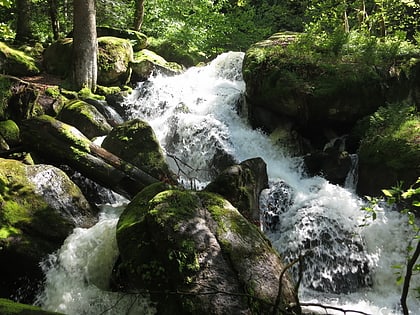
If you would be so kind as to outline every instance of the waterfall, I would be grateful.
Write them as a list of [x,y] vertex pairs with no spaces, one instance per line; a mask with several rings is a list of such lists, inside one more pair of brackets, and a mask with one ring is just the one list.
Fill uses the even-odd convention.
[[[223,165],[222,161],[242,161],[249,158],[260,157],[266,162],[271,186],[261,194],[261,209],[262,229],[285,260],[290,261],[299,256],[304,256],[304,274],[299,294],[302,302],[321,303],[371,314],[400,314],[398,303],[401,287],[397,286],[391,265],[404,264],[406,240],[409,234],[405,217],[386,208],[378,209],[377,219],[363,225],[365,214],[360,210],[364,202],[352,190],[333,185],[321,177],[305,177],[301,159],[289,156],[283,149],[275,145],[263,131],[251,129],[243,116],[245,85],[241,73],[243,53],[230,52],[221,55],[206,66],[191,68],[182,74],[170,77],[159,74],[140,84],[126,100],[127,115],[131,118],[140,118],[148,121],[153,128],[167,156],[168,162],[187,187],[192,180],[198,188],[205,186]],[[98,314],[121,298],[118,294],[106,291],[107,278],[102,279],[103,274],[109,275],[109,269],[117,254],[114,235],[117,214],[108,214],[92,229],[76,229],[57,254],[53,255],[46,267],[47,286],[39,301],[45,308],[61,311],[67,314]],[[153,308],[145,297],[135,302],[139,314],[153,313]],[[410,298],[410,309],[420,309],[420,301]],[[129,300],[118,303],[121,309],[134,308]],[[97,258],[104,254],[106,259]],[[102,304],[101,310],[95,308]]]

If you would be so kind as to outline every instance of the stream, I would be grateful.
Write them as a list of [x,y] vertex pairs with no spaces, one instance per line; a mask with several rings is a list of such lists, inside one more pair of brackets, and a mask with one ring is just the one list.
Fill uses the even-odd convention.
[[[376,220],[364,220],[363,201],[354,194],[355,179],[350,177],[346,188],[331,184],[321,177],[309,177],[304,174],[301,160],[273,143],[271,139],[261,131],[252,129],[246,121],[245,84],[240,73],[244,54],[239,52],[229,52],[219,56],[206,66],[189,68],[185,73],[175,76],[156,75],[139,85],[127,99],[125,105],[128,117],[144,119],[152,126],[167,156],[168,163],[179,176],[181,183],[187,187],[202,188],[209,182],[217,171],[217,163],[221,156],[229,156],[238,162],[259,156],[266,162],[270,185],[261,195],[261,228],[287,263],[302,255],[304,269],[299,295],[301,302],[328,305],[342,309],[359,311],[374,315],[401,315],[399,304],[401,287],[396,284],[395,266],[404,263],[406,241],[411,236],[405,216],[385,207],[378,209]],[[42,263],[46,279],[45,289],[38,297],[38,303],[45,309],[70,314],[155,314],[155,309],[147,297],[133,296],[107,291],[112,267],[118,255],[115,237],[115,229],[119,216],[127,201],[119,197],[115,203],[103,205],[103,209],[99,222],[90,229],[77,228],[67,239],[61,249]],[[411,314],[419,314],[420,301],[412,291],[408,303]],[[326,314],[324,309],[314,306],[303,309]],[[328,314],[344,314],[340,310],[328,309]],[[412,286],[420,286],[419,279],[415,280]]]

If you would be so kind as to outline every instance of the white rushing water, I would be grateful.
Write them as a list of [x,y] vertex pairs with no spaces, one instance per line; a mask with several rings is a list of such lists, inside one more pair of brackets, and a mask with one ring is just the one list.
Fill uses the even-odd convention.
[[[362,227],[364,213],[360,210],[363,202],[350,190],[331,184],[321,177],[306,178],[301,168],[301,160],[291,157],[260,131],[251,129],[241,114],[245,111],[244,100],[245,85],[241,75],[243,53],[232,52],[221,55],[206,67],[192,68],[179,76],[169,77],[158,75],[141,84],[126,102],[130,118],[140,118],[149,122],[168,156],[168,162],[179,174],[185,185],[193,181],[197,187],[203,187],[212,177],[220,157],[232,156],[238,163],[248,158],[261,157],[266,162],[270,181],[270,189],[264,191],[262,198],[262,211],[272,211],[279,219],[274,229],[265,229],[266,234],[285,259],[290,260],[300,255],[304,255],[305,270],[300,293],[301,302],[318,303],[374,314],[400,314],[399,301],[401,287],[396,285],[396,277],[391,266],[404,263],[404,252],[409,233],[404,216],[388,210],[379,211],[377,219]],[[71,314],[101,314],[118,301],[119,313],[114,310],[111,314],[126,314],[125,308],[132,310],[132,314],[143,314],[154,313],[146,299],[122,300],[120,295],[106,291],[106,285],[117,253],[114,232],[118,214],[108,214],[92,229],[76,229],[58,253],[52,256],[47,269],[47,288],[39,300],[45,308]],[[410,295],[409,307],[414,315],[420,308],[420,303]],[[329,310],[329,314],[344,314],[339,311]],[[314,307],[313,311],[324,311]]]

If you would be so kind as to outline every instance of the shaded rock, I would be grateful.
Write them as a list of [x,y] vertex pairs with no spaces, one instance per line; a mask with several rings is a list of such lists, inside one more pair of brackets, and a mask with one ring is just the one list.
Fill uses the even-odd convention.
[[38,263],[47,255],[59,248],[66,237],[70,234],[74,227],[81,226],[89,226],[96,222],[96,210],[92,209],[76,185],[60,170],[48,165],[26,165],[20,162],[13,160],[0,159],[0,202],[1,206],[0,215],[0,296],[13,298],[31,304],[43,276]]
[[362,136],[358,153],[359,157],[359,178],[357,188],[357,193],[361,195],[378,196],[382,195],[381,190],[397,186],[399,182],[402,182],[402,189],[406,189],[416,181],[420,175],[420,117],[414,106],[410,106],[406,104],[391,104],[386,107],[381,108],[373,115],[368,119],[364,120],[364,131]]
[[114,128],[102,142],[102,147],[125,160],[139,167],[154,177],[162,181],[174,184],[177,182],[175,175],[171,172],[163,154],[161,147],[151,126],[146,122],[139,119],[135,119],[126,122]]
[[268,187],[268,177],[265,162],[260,158],[254,158],[242,162],[238,165],[234,165],[228,168],[213,180],[204,190],[216,193],[221,195],[231,202],[241,213],[252,222],[258,222],[260,209],[259,204],[259,197],[262,190]]
[[98,76],[97,83],[103,85],[124,85],[129,81],[131,73],[131,69],[128,64],[133,60],[133,49],[129,41],[124,39],[113,37],[98,37]]
[[65,104],[57,116],[58,119],[77,128],[86,136],[90,139],[95,137],[107,135],[111,131],[112,127],[107,121],[105,117],[98,111],[96,107],[84,101],[80,100],[71,100]]
[[50,44],[45,50],[43,54],[43,64],[45,69],[47,73],[58,75],[65,77],[70,75],[71,71],[72,57],[72,46],[73,42],[72,38],[63,38],[65,39],[60,39]]
[[12,48],[8,46],[4,43],[0,41],[0,72],[6,74],[18,76],[28,76],[38,74],[40,71],[37,66],[34,59],[22,51],[17,50]]
[[[250,223],[227,201],[216,194],[169,189],[160,183],[146,188],[129,204],[121,216],[117,226],[117,240],[121,256],[120,263],[116,270],[115,278],[124,289],[132,291],[150,289],[152,299],[156,301],[159,314],[171,314],[175,308],[178,314],[247,314],[260,313],[269,314],[278,294],[280,274],[284,267],[279,256],[256,226]],[[283,310],[295,307],[295,294],[287,272],[282,281],[281,306]]]

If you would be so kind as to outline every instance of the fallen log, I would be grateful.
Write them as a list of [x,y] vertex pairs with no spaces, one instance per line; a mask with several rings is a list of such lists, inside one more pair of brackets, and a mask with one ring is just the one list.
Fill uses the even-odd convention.
[[125,161],[92,142],[77,129],[50,116],[44,115],[23,121],[21,125],[21,136],[24,145],[32,152],[53,164],[66,164],[96,182],[130,199],[146,186],[159,181],[141,169]]

